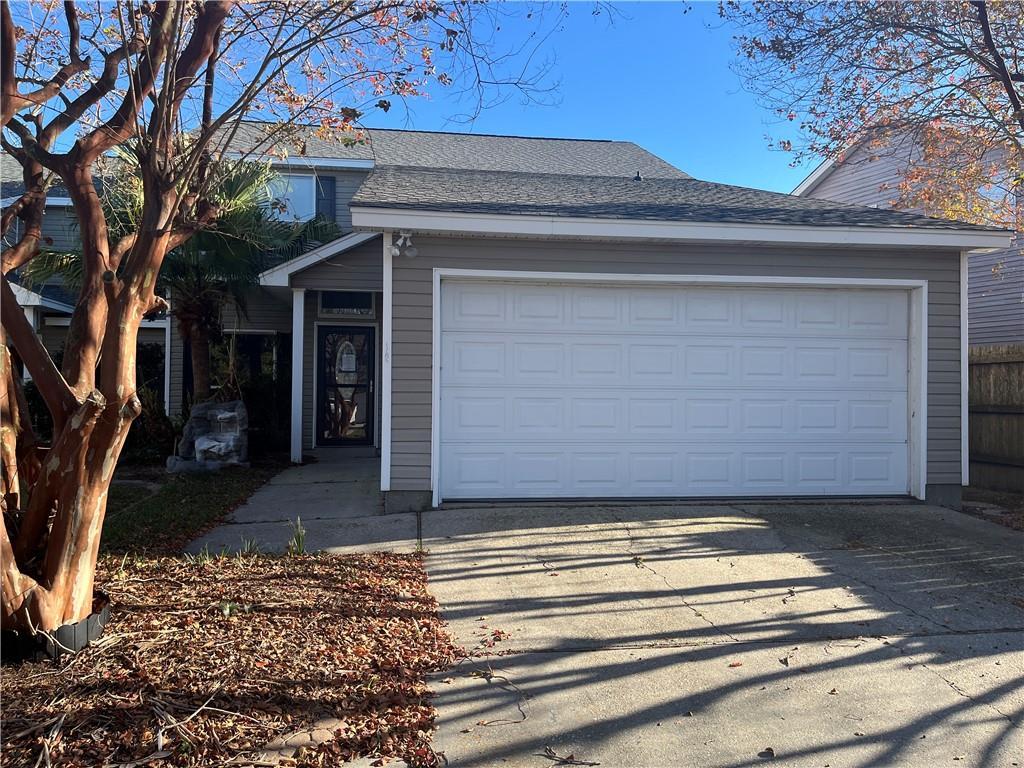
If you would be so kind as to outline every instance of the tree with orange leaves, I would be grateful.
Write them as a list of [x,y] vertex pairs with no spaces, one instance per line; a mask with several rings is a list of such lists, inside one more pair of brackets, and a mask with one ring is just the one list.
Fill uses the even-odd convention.
[[868,159],[912,147],[904,174],[895,191],[894,204],[933,215],[1024,230],[1024,3],[1020,0],[954,0],[950,2],[918,2],[914,0],[798,2],[757,0],[751,3],[731,0],[720,3],[720,15],[737,28],[738,68],[746,86],[781,118],[798,126],[799,140],[777,139],[774,146],[795,153],[795,162],[816,157],[843,159],[853,146],[865,147]]

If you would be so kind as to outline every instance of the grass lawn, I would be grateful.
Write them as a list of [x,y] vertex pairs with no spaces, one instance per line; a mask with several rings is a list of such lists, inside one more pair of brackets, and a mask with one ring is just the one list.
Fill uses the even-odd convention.
[[169,475],[160,470],[134,472],[119,477],[111,487],[102,538],[101,552],[114,554],[129,554],[172,555],[180,553],[185,545],[194,538],[220,522],[255,491],[283,468],[282,463],[265,463],[246,468],[227,468],[217,472]]
[[413,765],[435,766],[439,759],[428,746],[434,715],[424,676],[452,664],[460,656],[438,615],[436,602],[428,593],[421,555],[380,553],[367,555],[236,556],[191,558],[105,556],[100,560],[97,583],[113,600],[112,618],[98,642],[60,663],[35,662],[4,670],[0,684],[3,706],[4,766],[186,766],[267,765],[262,754],[267,743],[296,734],[319,722],[324,731],[317,744],[282,764],[297,766],[335,766],[362,754],[402,757]]

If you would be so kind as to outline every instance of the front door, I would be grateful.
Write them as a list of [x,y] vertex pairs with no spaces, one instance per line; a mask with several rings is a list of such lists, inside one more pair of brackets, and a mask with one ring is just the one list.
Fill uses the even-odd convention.
[[317,445],[364,444],[372,443],[374,434],[374,329],[370,327],[336,326],[320,326],[318,336]]

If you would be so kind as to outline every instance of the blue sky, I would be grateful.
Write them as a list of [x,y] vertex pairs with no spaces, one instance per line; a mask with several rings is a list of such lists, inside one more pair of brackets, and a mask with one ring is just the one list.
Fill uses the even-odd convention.
[[[722,26],[717,14],[717,3],[694,3],[684,16],[682,3],[670,2],[617,3],[620,13],[610,20],[608,15],[592,16],[592,3],[570,3],[569,16],[541,50],[553,60],[552,78],[560,81],[556,106],[524,105],[516,97],[484,111],[471,125],[451,119],[467,109],[451,93],[439,88],[430,99],[412,100],[408,113],[397,104],[388,115],[374,114],[366,120],[372,126],[562,137],[625,139],[634,141],[698,178],[788,192],[809,172],[810,168],[790,168],[791,155],[767,148],[766,134],[780,135],[789,126],[778,126],[770,112],[758,106],[730,68],[735,59],[730,30]],[[516,27],[504,31],[514,36]]]

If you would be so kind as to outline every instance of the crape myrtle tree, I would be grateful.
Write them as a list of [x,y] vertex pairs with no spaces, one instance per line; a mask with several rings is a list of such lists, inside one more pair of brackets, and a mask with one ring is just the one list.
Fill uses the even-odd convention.
[[895,204],[944,217],[1024,229],[1024,2],[1018,0],[923,2],[908,0],[880,2],[799,2],[795,1],[720,2],[720,15],[735,27],[739,60],[737,68],[746,86],[783,120],[797,124],[799,138],[773,139],[777,147],[795,152],[795,161],[817,157],[840,159],[856,144],[867,161],[897,150],[910,160],[894,194]]
[[[156,287],[165,255],[218,221],[219,207],[210,189],[217,162],[271,150],[295,123],[312,124],[320,138],[351,142],[363,139],[357,121],[367,109],[387,109],[393,100],[411,98],[438,84],[459,89],[480,104],[509,93],[535,94],[544,71],[532,69],[530,41],[543,38],[516,26],[519,39],[502,48],[503,15],[530,15],[528,7],[427,0],[214,1],[85,3],[47,1],[0,4],[0,121],[3,150],[22,167],[26,192],[2,211],[2,235],[7,236],[19,220],[17,241],[3,251],[0,284],[0,444],[3,520],[0,541],[3,627],[36,634],[83,619],[92,612],[94,573],[110,482],[128,431],[141,408],[136,391],[136,338],[142,317],[166,307]],[[58,183],[72,200],[81,242],[81,290],[71,319],[60,368],[51,359],[16,301],[9,278],[41,252],[46,190]],[[108,223],[96,181],[98,168],[118,147],[131,152],[138,166],[143,200],[134,226],[122,231]],[[12,368],[11,348],[31,375],[54,421],[53,443],[43,450],[31,432],[26,403]],[[242,147],[235,138],[242,119],[268,120],[266,144]],[[533,13],[531,28],[545,22]]]

